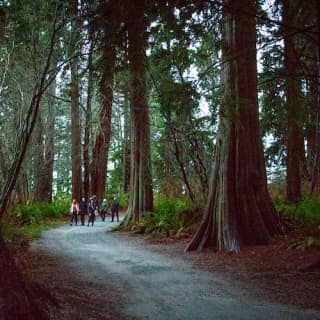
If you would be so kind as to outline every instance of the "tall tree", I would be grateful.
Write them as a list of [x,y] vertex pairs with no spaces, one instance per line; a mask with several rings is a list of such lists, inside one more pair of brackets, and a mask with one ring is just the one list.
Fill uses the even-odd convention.
[[[43,306],[39,306],[36,302],[35,297],[35,291],[30,284],[27,284],[5,244],[2,233],[4,227],[2,223],[0,226],[0,274],[0,319],[47,319],[48,317],[43,310]],[[0,201],[0,220],[3,218],[9,203],[11,196],[19,175],[35,124],[42,98],[44,92],[56,75],[50,75],[49,70],[53,54],[53,49],[57,40],[57,15],[58,11],[56,6],[54,11],[53,22],[53,29],[50,28],[43,34],[49,37],[46,58],[42,66],[42,71],[39,75],[38,81],[34,84],[33,93],[25,118],[23,129],[19,133],[19,137],[16,152],[13,159],[6,179],[1,188]]]
[[314,1],[316,8],[316,29],[317,39],[315,39],[315,46],[316,50],[315,55],[316,58],[315,79],[313,82],[315,87],[315,98],[316,104],[315,102],[316,110],[316,123],[315,146],[315,156],[312,175],[311,184],[311,194],[320,194],[320,1]]
[[257,89],[256,38],[256,0],[245,0],[240,2],[235,0],[224,0],[222,36],[222,59],[221,84],[223,92],[223,98],[220,109],[220,119],[210,183],[210,189],[202,223],[185,250],[202,249],[207,246],[216,246],[217,250],[239,251],[242,244],[266,244],[277,230],[274,208],[268,193],[263,153],[259,129]]
[[147,40],[147,30],[148,22],[146,17],[148,14],[148,5],[146,0],[142,1],[127,1],[127,7],[126,24],[128,35],[129,46],[128,51],[130,75],[131,79],[131,96],[130,100],[131,114],[131,149],[130,182],[130,195],[128,208],[125,223],[132,219],[137,222],[140,219],[142,212],[153,211],[153,190],[151,164],[150,129],[149,109],[147,95],[148,95],[147,86],[147,68],[146,54]]
[[296,202],[300,200],[301,196],[301,166],[302,168],[301,156],[304,152],[304,142],[301,130],[300,108],[301,100],[301,80],[298,75],[299,69],[299,56],[297,46],[298,37],[297,36],[297,31],[298,25],[296,11],[298,1],[292,0],[283,0],[283,22],[285,34],[284,37],[284,61],[285,65],[286,95],[286,106],[288,121],[287,152],[286,164],[287,166],[287,193],[286,197],[289,202]]
[[113,96],[114,78],[116,63],[116,53],[117,45],[121,38],[119,34],[119,27],[120,9],[119,2],[115,1],[111,1],[109,2],[103,3],[99,10],[103,13],[101,17],[101,26],[103,33],[101,51],[102,49],[102,55],[100,63],[101,74],[100,85],[100,93],[101,103],[100,108],[99,123],[93,151],[93,157],[91,165],[91,192],[97,196],[98,201],[102,201],[105,195],[107,176],[107,169],[109,148],[111,136],[111,123]]
[[80,45],[79,41],[80,29],[78,13],[78,0],[73,0],[71,4],[72,22],[72,28],[70,31],[71,38],[70,45],[70,58],[71,81],[70,85],[71,105],[71,152],[72,174],[72,198],[79,200],[81,198],[82,190],[81,155],[81,139],[80,116],[80,109],[79,74],[79,65]]

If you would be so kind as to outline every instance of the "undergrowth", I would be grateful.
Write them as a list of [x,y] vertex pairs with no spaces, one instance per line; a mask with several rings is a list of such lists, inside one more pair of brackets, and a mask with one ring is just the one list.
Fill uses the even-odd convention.
[[277,197],[275,200],[275,205],[278,212],[281,218],[286,218],[291,220],[291,224],[296,226],[292,228],[295,234],[296,239],[293,240],[287,249],[291,249],[304,250],[313,247],[320,248],[320,199],[316,197],[311,197],[303,199],[297,203],[293,204],[286,203],[283,198]]
[[171,236],[175,235],[180,234],[189,226],[194,222],[194,213],[192,209],[191,202],[185,199],[179,198],[171,198],[157,197],[154,201],[154,212],[146,212],[142,215],[142,219],[138,222],[131,222],[129,226],[130,230],[136,233]]
[[61,224],[61,220],[64,215],[68,213],[70,204],[67,202],[58,201],[53,203],[36,203],[24,205],[17,205],[9,208],[2,224],[3,235],[6,242],[11,242],[17,239],[22,238],[30,240],[40,237],[42,231]]

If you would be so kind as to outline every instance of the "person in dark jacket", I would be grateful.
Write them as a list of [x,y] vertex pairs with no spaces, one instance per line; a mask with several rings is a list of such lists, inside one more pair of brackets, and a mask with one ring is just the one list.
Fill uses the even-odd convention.
[[89,217],[87,226],[89,227],[91,221],[93,227],[94,223],[95,217],[95,209],[93,199],[94,198],[90,198],[88,206],[88,211]]
[[92,204],[94,208],[94,217],[99,215],[99,203],[97,199],[96,195],[93,195],[92,198]]
[[85,224],[85,216],[87,213],[88,207],[87,202],[84,197],[83,197],[81,201],[80,200],[79,208],[80,212],[81,224],[83,227]]
[[111,209],[112,213],[112,218],[111,222],[115,221],[114,220],[114,216],[116,213],[118,223],[119,221],[119,213],[118,215],[119,207],[119,203],[116,197],[114,197],[114,199],[112,201],[112,205]]

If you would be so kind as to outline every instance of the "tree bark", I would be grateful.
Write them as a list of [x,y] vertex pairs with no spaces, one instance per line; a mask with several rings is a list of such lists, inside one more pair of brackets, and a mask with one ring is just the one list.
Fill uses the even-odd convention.
[[122,177],[122,190],[126,194],[129,190],[130,176],[130,120],[129,99],[127,90],[125,90],[124,95],[124,138],[123,144]]
[[223,91],[223,99],[220,110],[220,121],[216,143],[216,147],[211,175],[210,188],[203,220],[188,246],[185,250],[201,250],[208,246],[214,246],[219,250],[238,252],[242,244],[267,244],[272,236],[277,230],[275,210],[268,193],[264,160],[259,128],[257,88],[256,51],[256,30],[255,26],[256,4],[255,0],[245,0],[240,2],[235,0],[225,0],[224,4],[223,41],[223,62],[221,74],[221,80]]
[[90,139],[91,117],[91,108],[93,92],[93,43],[91,35],[91,31],[89,29],[89,35],[90,47],[88,59],[88,78],[87,99],[85,115],[85,124],[84,141],[83,152],[84,174],[84,187],[83,185],[84,195],[85,199],[89,200],[90,188],[90,159],[89,155]]
[[71,62],[71,152],[72,174],[72,198],[78,201],[81,199],[81,189],[82,185],[81,180],[81,136],[80,121],[79,90],[78,67],[78,60],[75,56]]
[[112,112],[113,90],[113,83],[115,68],[116,55],[114,46],[106,44],[104,48],[103,58],[104,64],[103,68],[104,68],[100,87],[102,98],[100,113],[100,127],[96,137],[93,153],[93,159],[91,167],[92,168],[91,177],[92,193],[95,194],[100,202],[104,199],[105,195],[107,176],[108,153],[109,149],[111,134],[111,120]]
[[130,179],[130,194],[128,210],[124,223],[126,223],[130,220],[138,221],[141,217],[142,212],[153,211],[153,191],[151,167],[150,125],[149,114],[149,109],[147,100],[146,61],[146,54],[147,38],[146,33],[147,23],[145,15],[146,7],[146,1],[131,1],[127,4],[130,14],[127,18],[127,26],[129,45],[129,49],[128,53],[129,57],[131,81],[131,146]]
[[47,136],[45,146],[45,151],[44,155],[45,159],[46,172],[43,181],[43,197],[44,201],[51,202],[53,199],[53,175],[54,165],[55,143],[55,131],[56,109],[55,105],[56,87],[56,79],[50,84],[49,91],[48,104],[47,127]]
[[317,36],[318,34],[317,43],[317,50],[316,55],[317,59],[316,78],[315,82],[316,84],[316,111],[317,115],[316,120],[315,148],[315,156],[312,174],[311,185],[311,194],[320,194],[320,5],[319,1],[316,2],[317,22]]
[[286,164],[287,170],[287,190],[286,197],[288,202],[298,202],[301,198],[301,170],[302,166],[301,155],[301,148],[304,149],[303,144],[303,139],[300,126],[299,111],[301,98],[300,81],[298,77],[298,69],[299,65],[298,56],[296,50],[296,35],[290,27],[294,28],[296,25],[296,12],[295,12],[292,0],[283,0],[283,23],[285,27],[284,46],[284,55],[285,73],[286,85],[285,89],[286,95],[286,103],[288,127]]

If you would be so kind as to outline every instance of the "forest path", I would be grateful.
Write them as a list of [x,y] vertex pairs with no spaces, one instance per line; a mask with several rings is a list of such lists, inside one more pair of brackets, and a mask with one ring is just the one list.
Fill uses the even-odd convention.
[[107,232],[116,224],[110,222],[109,216],[105,222],[97,221],[93,227],[81,226],[65,226],[44,232],[42,238],[31,243],[32,253],[39,257],[38,264],[37,277],[47,285],[61,305],[60,311],[52,310],[51,319],[120,319],[131,320],[135,319],[152,320],[217,320],[228,319],[236,320],[240,319],[247,320],[251,319],[268,320],[320,319],[319,313],[315,310],[305,310],[290,306],[266,303],[256,300],[218,273],[207,272],[193,268],[185,262],[153,251],[145,245],[142,240],[122,234],[111,232]]

